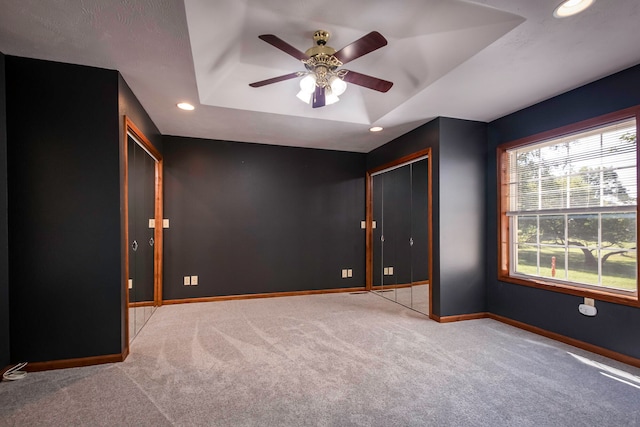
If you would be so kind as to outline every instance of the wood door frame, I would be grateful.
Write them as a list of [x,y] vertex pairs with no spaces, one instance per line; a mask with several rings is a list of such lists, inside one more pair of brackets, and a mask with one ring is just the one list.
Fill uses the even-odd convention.
[[125,227],[123,248],[125,257],[125,279],[123,284],[125,291],[126,304],[125,317],[126,324],[125,331],[126,353],[128,353],[129,341],[129,292],[128,281],[130,273],[129,240],[129,176],[128,135],[132,134],[155,161],[155,200],[154,215],[155,219],[154,240],[154,297],[153,306],[162,306],[163,242],[163,159],[161,154],[135,124],[128,117],[124,116],[123,154],[124,158],[124,229]]
[[[373,175],[384,170],[399,167],[412,162],[421,157],[426,157],[428,172],[427,170],[428,182],[427,192],[428,202],[428,232],[429,236],[428,247],[429,288],[429,317],[432,317],[433,295],[433,223],[432,182],[432,152],[431,148],[426,148],[382,165],[371,169],[366,172],[366,290],[370,291],[373,290]],[[415,284],[424,284],[424,282],[416,282]]]

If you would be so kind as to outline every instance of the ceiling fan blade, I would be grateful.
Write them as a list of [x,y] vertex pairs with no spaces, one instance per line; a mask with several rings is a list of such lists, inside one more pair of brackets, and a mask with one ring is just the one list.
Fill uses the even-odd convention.
[[299,76],[297,72],[296,72],[280,76],[265,80],[257,82],[251,83],[248,85],[255,88],[283,81],[298,77]]
[[271,34],[267,34],[263,35],[260,35],[259,38],[277,48],[299,60],[305,60],[310,58],[307,55],[276,36]]
[[381,92],[386,92],[393,86],[392,82],[381,79],[363,74],[348,70],[346,74],[343,78],[344,81],[350,83],[364,87]]
[[325,88],[317,86],[313,95],[312,106],[314,108],[322,107],[325,106]]
[[336,52],[334,56],[344,64],[387,45],[387,41],[378,31],[373,31]]

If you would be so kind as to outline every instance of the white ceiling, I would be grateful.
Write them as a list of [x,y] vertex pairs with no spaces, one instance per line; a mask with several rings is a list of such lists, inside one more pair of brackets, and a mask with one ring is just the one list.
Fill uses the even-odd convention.
[[[8,54],[119,70],[163,134],[258,143],[367,152],[438,116],[489,121],[602,77],[640,63],[640,0],[599,0],[580,16],[555,20],[552,13],[559,0],[353,0],[313,2],[306,0],[77,0],[0,0],[0,51]],[[303,52],[312,45],[312,33],[321,28],[333,34],[328,44],[337,50],[375,29],[383,34],[389,45],[349,63],[345,68],[395,82],[390,92],[380,93],[350,84],[338,104],[313,110],[296,98],[298,79],[257,88],[248,87],[249,83],[305,69],[300,62],[257,38],[261,34],[274,34]],[[179,111],[174,105],[183,100],[197,105],[194,112]],[[386,129],[376,134],[367,131],[373,123]]]

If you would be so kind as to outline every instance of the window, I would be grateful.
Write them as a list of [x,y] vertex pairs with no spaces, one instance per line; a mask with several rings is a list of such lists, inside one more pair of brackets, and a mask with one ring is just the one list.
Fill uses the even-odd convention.
[[632,109],[504,145],[498,148],[500,175],[500,220],[499,275],[502,280],[619,302],[638,301],[637,224],[638,171],[637,118],[639,109]]

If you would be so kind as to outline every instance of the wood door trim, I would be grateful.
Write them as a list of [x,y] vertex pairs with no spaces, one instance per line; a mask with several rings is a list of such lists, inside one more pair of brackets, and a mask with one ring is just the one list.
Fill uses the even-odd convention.
[[[366,194],[365,198],[366,208],[366,260],[365,264],[366,270],[366,290],[372,290],[373,286],[373,182],[373,174],[384,170],[403,165],[421,157],[426,157],[428,172],[427,170],[428,184],[427,190],[428,204],[428,219],[427,226],[429,237],[428,246],[429,250],[428,257],[429,278],[427,284],[433,284],[433,194],[432,185],[433,179],[432,168],[432,149],[429,147],[376,167],[371,169],[366,172]],[[433,312],[433,287],[429,285],[429,317]]]

